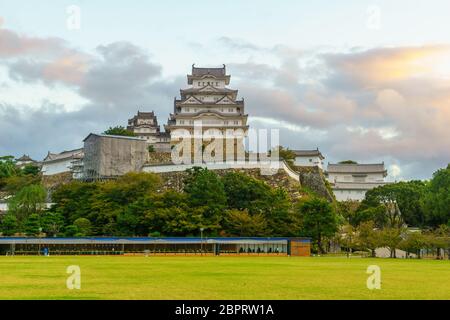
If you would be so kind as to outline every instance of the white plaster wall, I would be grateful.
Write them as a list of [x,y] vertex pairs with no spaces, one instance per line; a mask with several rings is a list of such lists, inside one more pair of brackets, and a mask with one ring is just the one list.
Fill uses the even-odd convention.
[[363,181],[357,181],[353,175],[348,173],[338,174],[340,173],[329,173],[328,178],[329,182],[333,182],[331,183],[338,182],[384,182],[384,177],[382,173],[371,173],[367,174],[367,176],[363,178]]
[[68,160],[63,160],[55,162],[49,163],[44,163],[42,167],[42,171],[43,175],[52,175],[61,173],[66,172],[70,172],[71,163],[74,159],[66,159]]
[[337,201],[348,201],[346,200],[360,201],[364,200],[366,191],[364,190],[339,190],[333,189],[333,192],[335,196]]
[[297,166],[317,166],[322,169],[323,167],[323,163],[320,157],[299,157],[299,156],[295,158],[294,164]]
[[224,88],[225,86],[225,81],[223,80],[218,80],[212,77],[210,78],[207,77],[199,80],[193,80],[193,88],[201,88],[207,85],[208,81],[209,82],[213,85],[212,86],[219,88]]

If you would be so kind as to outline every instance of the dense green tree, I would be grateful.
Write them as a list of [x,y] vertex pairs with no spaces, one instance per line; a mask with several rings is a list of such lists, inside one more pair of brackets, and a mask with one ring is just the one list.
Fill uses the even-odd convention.
[[420,232],[407,232],[402,242],[400,243],[399,248],[407,252],[408,256],[411,252],[412,253],[416,254],[417,258],[421,259],[421,250],[426,248],[430,245],[427,237],[425,236]]
[[301,203],[299,207],[299,212],[302,223],[302,235],[311,237],[318,248],[320,253],[326,253],[323,244],[324,239],[333,237],[336,233],[338,229],[338,218],[331,204],[327,200],[320,198],[312,198]]
[[229,172],[223,176],[222,181],[223,181],[229,208],[241,211],[246,210],[251,215],[262,214],[267,222],[267,233],[273,236],[293,236],[297,234],[299,230],[297,218],[292,209],[292,201],[285,189],[279,188],[272,188],[267,183],[239,172]]
[[437,259],[442,259],[443,257],[441,250],[442,251],[443,250],[449,252],[450,250],[450,228],[446,225],[442,225],[430,232],[428,234],[429,247],[435,251]]
[[357,246],[357,235],[356,228],[350,224],[346,224],[342,225],[339,231],[340,231],[337,239],[341,247],[341,248],[345,248],[347,253],[347,258],[351,254],[353,249]]
[[23,229],[26,235],[29,236],[37,236],[41,233],[42,229],[40,223],[40,217],[37,213],[33,213],[28,216],[24,222]]
[[344,201],[336,202],[336,208],[337,212],[346,222],[352,224],[354,227],[358,224],[353,224],[355,217],[360,206],[360,201],[348,200]]
[[359,163],[353,160],[343,160],[345,161],[340,161],[339,164],[357,164]]
[[102,133],[108,135],[125,136],[135,136],[135,135],[132,131],[128,130],[122,126],[117,126],[113,127],[108,127],[110,128]]
[[47,195],[46,189],[40,185],[28,185],[19,191],[12,197],[8,200],[8,204],[9,212],[15,215],[20,223],[22,221],[32,214],[38,214],[42,213],[45,208],[45,204]]
[[188,174],[184,182],[184,190],[188,195],[190,204],[195,207],[203,207],[204,213],[205,224],[211,226],[215,229],[219,229],[223,211],[225,210],[227,203],[226,192],[225,194],[224,186],[219,176],[215,173],[205,168],[194,168],[187,171]]
[[388,227],[379,231],[380,233],[380,247],[385,247],[389,249],[391,258],[396,258],[396,249],[399,249],[402,241],[402,236],[406,231],[405,229],[396,227]]
[[74,225],[69,225],[65,227],[64,234],[65,237],[76,237],[79,232],[78,228]]
[[40,171],[40,168],[37,166],[33,164],[28,164],[23,167],[22,172],[24,175],[28,175],[35,176],[39,175]]
[[227,234],[233,236],[247,237],[252,236],[262,236],[267,235],[267,222],[265,218],[262,214],[256,214],[252,215],[246,210],[239,210],[234,209],[226,211],[225,215],[224,224],[224,229]]
[[150,194],[156,191],[161,184],[161,180],[159,176],[153,173],[138,173],[132,172],[124,175],[116,180],[109,181],[105,183],[100,184],[100,186],[104,195],[104,199],[122,205],[128,204],[147,194]]
[[[420,204],[425,191],[426,185],[423,181],[411,181],[407,182],[400,182],[381,186],[368,191],[363,202],[362,203],[361,208],[374,207],[384,204],[389,210],[394,202],[397,205],[398,211],[403,221],[408,225],[418,227],[424,226],[425,222],[425,218],[424,213]],[[389,223],[393,224],[393,221],[389,218],[399,218],[391,216],[387,218]]]
[[445,224],[450,225],[450,165],[445,169],[441,169],[434,173],[432,179],[427,186],[422,202],[422,207],[425,213],[425,217],[427,225],[436,228],[440,225]]
[[46,233],[48,237],[49,236],[51,237],[53,236],[57,236],[63,230],[64,226],[64,218],[62,214],[58,212],[55,212],[47,211],[45,212],[44,212],[41,218],[41,223],[42,231]]
[[86,236],[90,235],[91,231],[91,223],[88,219],[84,218],[79,218],[74,221],[73,225],[77,227],[78,233],[77,235],[80,236]]
[[27,175],[17,175],[6,178],[3,180],[5,184],[3,188],[4,191],[11,195],[15,194],[25,187],[32,185],[38,185],[41,183],[41,179],[39,176]]
[[5,180],[7,178],[21,174],[20,173],[20,171],[16,166],[14,162],[14,157],[12,156],[1,156],[0,159],[0,190],[4,188],[7,183]]
[[371,256],[373,257],[377,256],[375,251],[382,243],[380,232],[376,228],[375,230],[375,225],[373,221],[365,221],[358,225],[357,230],[357,242],[359,247],[363,250],[368,250],[371,252]]
[[17,218],[12,214],[6,214],[6,215],[2,217],[0,224],[0,231],[2,232],[3,236],[11,236],[18,232],[19,230],[19,226],[17,220]]
[[284,160],[288,162],[289,163],[293,163],[296,157],[296,155],[293,151],[288,148],[284,148],[280,146],[279,148],[278,146],[279,158],[282,160]]
[[64,216],[66,222],[70,225],[78,218],[88,216],[94,212],[101,210],[101,208],[93,208],[93,199],[101,192],[100,187],[100,183],[86,182],[75,181],[62,185],[55,190],[52,195],[52,200],[54,204],[50,211],[59,212]]
[[268,232],[273,236],[294,236],[298,234],[300,230],[298,214],[292,209],[292,201],[286,190],[282,188],[273,188],[265,201],[265,207],[262,213],[266,217],[268,228]]
[[0,159],[0,179],[7,178],[16,175],[20,173],[20,170],[16,167],[13,156],[1,156]]
[[262,181],[242,173],[236,172],[229,172],[224,175],[222,179],[226,194],[228,207],[232,209],[243,210],[248,210],[250,214],[262,213],[266,210],[267,200],[271,192],[271,187]]

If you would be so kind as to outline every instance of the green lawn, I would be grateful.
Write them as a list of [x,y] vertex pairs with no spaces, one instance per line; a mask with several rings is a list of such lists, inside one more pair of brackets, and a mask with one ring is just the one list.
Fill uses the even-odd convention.
[[[450,299],[450,261],[352,258],[352,259],[328,257],[317,258],[277,257],[130,257],[118,256],[76,257],[46,257],[20,256],[12,257],[2,256],[0,260],[0,299]],[[382,290],[368,290],[366,286],[366,267],[374,264],[380,266],[382,275]],[[78,265],[81,269],[81,290],[70,290],[66,288],[66,268],[70,265]]]

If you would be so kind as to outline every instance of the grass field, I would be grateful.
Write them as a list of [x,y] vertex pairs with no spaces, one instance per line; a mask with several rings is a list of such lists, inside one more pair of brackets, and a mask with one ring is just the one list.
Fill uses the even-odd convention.
[[[0,257],[0,299],[450,299],[450,261],[348,258],[244,257],[130,257],[116,256],[76,257],[58,257],[17,256],[13,257]],[[382,284],[381,290],[369,290],[366,286],[367,277],[366,270],[369,265],[377,265],[381,268]],[[69,290],[66,286],[66,268],[70,265],[78,265],[81,269],[81,290]]]

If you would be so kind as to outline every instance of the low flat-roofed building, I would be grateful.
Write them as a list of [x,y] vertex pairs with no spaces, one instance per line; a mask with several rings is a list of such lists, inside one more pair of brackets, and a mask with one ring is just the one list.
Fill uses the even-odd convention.
[[196,238],[171,237],[151,238],[144,237],[126,238],[107,237],[103,238],[41,238],[5,237],[0,239],[0,254],[19,255],[38,255],[47,252],[51,255],[80,255],[111,255],[142,254],[165,255],[249,255],[310,256],[310,238],[277,238],[249,237],[227,238],[212,238],[208,237]]
[[332,185],[332,189],[337,200],[340,201],[352,200],[359,201],[363,200],[367,191],[379,186],[386,185],[385,178],[387,175],[387,171],[385,168],[384,163],[374,164],[342,163],[336,164],[328,164],[326,175],[328,180]]

